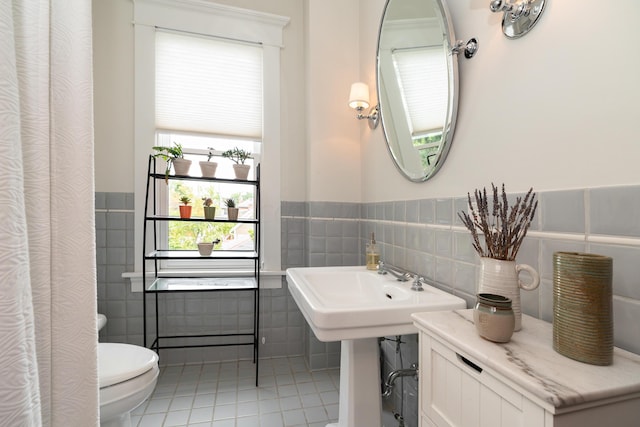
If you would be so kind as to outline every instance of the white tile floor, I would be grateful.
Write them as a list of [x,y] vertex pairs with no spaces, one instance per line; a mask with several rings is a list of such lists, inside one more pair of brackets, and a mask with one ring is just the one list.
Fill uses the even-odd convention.
[[260,359],[259,387],[255,387],[255,366],[249,361],[210,363],[162,367],[156,388],[149,400],[132,412],[132,425],[140,427],[196,426],[217,427],[324,427],[328,422],[337,422],[338,410],[339,369],[309,372],[302,357]]

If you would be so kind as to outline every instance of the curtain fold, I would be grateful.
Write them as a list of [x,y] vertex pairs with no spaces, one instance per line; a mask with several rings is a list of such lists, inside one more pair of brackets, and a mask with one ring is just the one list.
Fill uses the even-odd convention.
[[0,426],[98,426],[98,408],[95,253],[93,163],[91,2],[87,0],[5,0],[0,3],[0,146],[8,166],[0,168],[0,211],[3,222],[0,230],[0,378],[11,378],[0,382]]

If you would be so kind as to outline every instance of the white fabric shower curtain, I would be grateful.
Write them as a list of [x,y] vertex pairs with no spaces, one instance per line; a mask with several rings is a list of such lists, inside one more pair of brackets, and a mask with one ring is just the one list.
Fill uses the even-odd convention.
[[91,0],[0,0],[0,396],[0,426],[95,426],[99,423],[97,367],[96,295],[93,158]]

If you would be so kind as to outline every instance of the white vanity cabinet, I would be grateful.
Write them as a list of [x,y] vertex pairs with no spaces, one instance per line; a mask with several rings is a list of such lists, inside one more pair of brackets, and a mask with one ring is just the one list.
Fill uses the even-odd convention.
[[420,332],[420,354],[419,377],[421,427],[476,426],[485,427],[640,427],[640,356],[620,349],[614,349],[614,363],[609,366],[595,366],[568,359],[552,349],[552,324],[523,315],[522,330],[514,334],[510,342],[505,344],[492,343],[480,337],[475,330],[472,309],[443,312],[417,313],[412,316]]

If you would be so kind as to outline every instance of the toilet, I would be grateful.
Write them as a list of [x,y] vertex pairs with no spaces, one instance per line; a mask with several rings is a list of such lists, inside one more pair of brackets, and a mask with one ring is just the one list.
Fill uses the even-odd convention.
[[[131,411],[144,402],[152,393],[156,385],[159,373],[158,362],[158,356],[155,352],[144,347],[129,344],[117,343],[98,343],[98,365],[100,412],[100,427],[131,427]],[[106,322],[106,318],[98,314],[98,324],[100,329]]]

